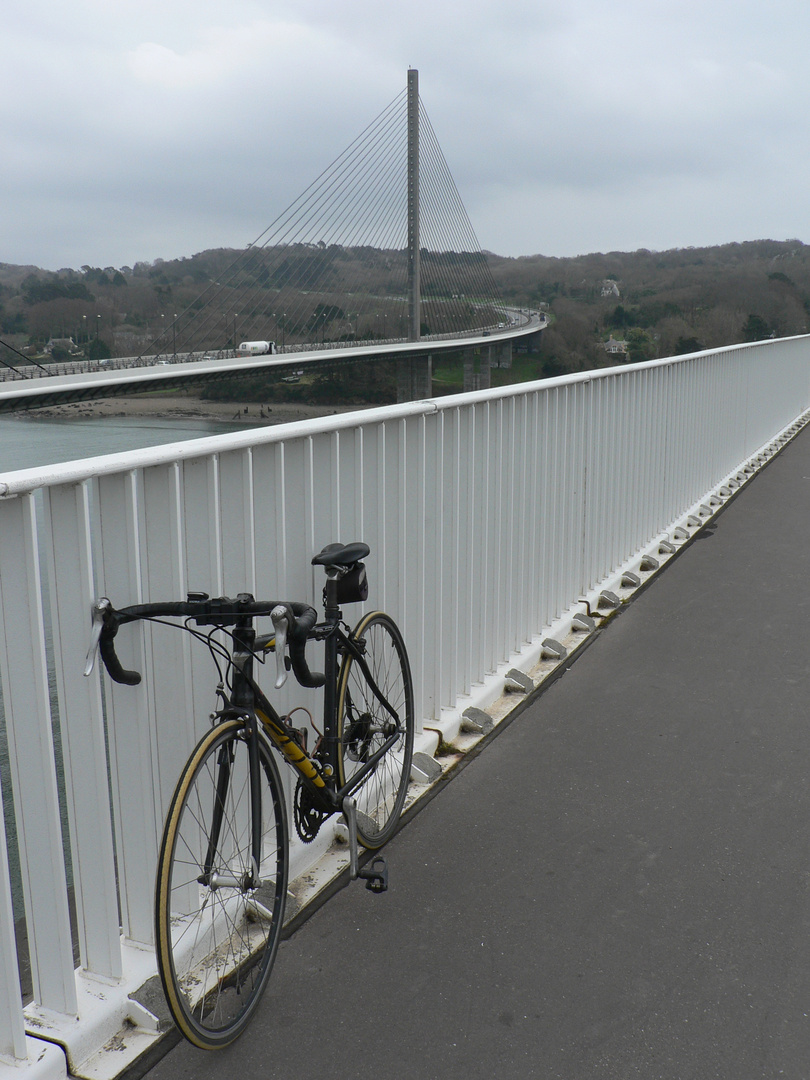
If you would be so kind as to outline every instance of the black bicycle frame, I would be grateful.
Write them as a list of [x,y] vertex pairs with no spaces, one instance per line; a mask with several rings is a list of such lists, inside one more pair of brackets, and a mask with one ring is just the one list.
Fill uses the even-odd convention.
[[[246,722],[251,788],[253,879],[258,876],[261,859],[261,824],[262,820],[259,742],[259,726],[263,727],[274,744],[295,769],[323,812],[329,814],[342,812],[344,798],[353,794],[401,735],[399,729],[390,736],[341,789],[335,787],[338,766],[337,737],[337,688],[339,671],[338,657],[348,653],[360,667],[375,697],[399,726],[399,717],[373,678],[361,648],[340,626],[341,613],[338,608],[327,605],[327,621],[313,628],[310,636],[323,640],[325,648],[324,664],[325,669],[323,729],[330,775],[299,744],[296,730],[274,708],[253,677],[253,662],[256,656],[256,633],[249,616],[234,626],[233,679],[230,706],[222,712],[224,716],[240,717]],[[217,789],[204,877],[210,876],[218,844],[224,803],[230,777],[230,761],[221,757],[218,766]],[[257,882],[244,883],[244,887],[255,887]]]

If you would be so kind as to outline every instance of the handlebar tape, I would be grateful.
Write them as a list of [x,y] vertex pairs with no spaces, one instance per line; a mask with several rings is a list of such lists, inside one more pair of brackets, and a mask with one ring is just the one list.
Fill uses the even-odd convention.
[[[138,685],[141,681],[141,673],[125,669],[121,664],[114,647],[114,639],[120,625],[146,618],[175,617],[191,617],[200,625],[235,625],[238,620],[246,616],[268,614],[278,602],[221,598],[216,600],[173,602],[135,605],[119,610],[110,609],[106,615],[99,641],[99,650],[107,672],[113,681],[126,685]],[[310,689],[324,685],[324,674],[310,671],[306,658],[305,649],[309,633],[317,620],[317,612],[309,605],[296,602],[280,602],[288,611],[289,618],[288,645],[292,669],[299,684]]]
[[108,673],[115,682],[126,685],[139,685],[142,679],[141,675],[138,671],[124,669],[121,664],[114,647],[114,638],[117,630],[117,626],[112,630],[105,627],[99,639],[99,649],[103,662]]
[[318,688],[325,683],[325,674],[310,671],[305,654],[305,648],[309,632],[315,624],[317,617],[316,611],[308,605],[285,602],[278,605],[286,608],[288,615],[288,648],[292,670],[299,684],[307,688]]

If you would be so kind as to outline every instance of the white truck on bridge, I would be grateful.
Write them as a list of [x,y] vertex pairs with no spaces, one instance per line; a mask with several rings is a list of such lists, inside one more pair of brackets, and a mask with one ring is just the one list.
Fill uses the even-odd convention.
[[252,356],[270,354],[274,354],[276,351],[275,341],[260,341],[247,341],[240,343],[236,350],[237,356]]

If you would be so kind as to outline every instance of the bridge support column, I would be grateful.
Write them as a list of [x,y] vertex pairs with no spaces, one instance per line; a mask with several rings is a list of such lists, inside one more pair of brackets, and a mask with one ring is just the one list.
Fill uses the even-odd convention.
[[432,355],[408,359],[397,360],[397,403],[404,403],[415,400],[421,400],[432,396]]
[[463,391],[466,392],[483,389],[488,389],[490,385],[490,369],[492,365],[492,346],[487,346],[479,350],[469,349],[464,351],[464,366]]
[[508,369],[512,368],[513,349],[511,340],[490,346],[491,358],[491,367],[495,367]]

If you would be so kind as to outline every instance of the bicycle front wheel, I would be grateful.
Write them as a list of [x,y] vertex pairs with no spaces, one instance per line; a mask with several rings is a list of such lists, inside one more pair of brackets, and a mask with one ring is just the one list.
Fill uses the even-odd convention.
[[[380,612],[373,612],[362,618],[350,636],[361,650],[362,660],[346,653],[341,666],[338,685],[338,760],[339,784],[342,788],[367,767],[369,771],[353,793],[357,802],[358,840],[365,847],[373,850],[382,846],[394,832],[405,801],[410,774],[414,735],[413,687],[407,654],[401,633],[391,618]],[[378,753],[377,762],[368,767]]]
[[156,932],[158,967],[170,1011],[180,1031],[193,1044],[204,1049],[218,1049],[231,1043],[246,1027],[263,992],[275,958],[282,924],[287,880],[288,848],[285,805],[277,765],[264,739],[259,741],[261,825],[261,858],[254,858],[250,769],[245,725],[232,719],[209,731],[197,746],[180,777],[166,820],[158,864],[156,894]]

